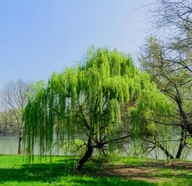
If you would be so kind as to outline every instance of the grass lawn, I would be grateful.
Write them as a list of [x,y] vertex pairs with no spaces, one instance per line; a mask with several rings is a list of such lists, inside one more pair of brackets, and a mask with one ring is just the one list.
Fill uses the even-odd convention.
[[36,156],[34,163],[29,166],[26,162],[25,157],[21,156],[16,156],[0,155],[0,185],[11,186],[46,186],[50,185],[65,186],[122,186],[120,185],[127,186],[125,185],[132,186],[192,186],[192,162],[173,161],[171,165],[165,166],[165,161],[159,161],[146,159],[130,158],[119,158],[118,160],[108,163],[96,163],[92,161],[87,162],[84,168],[81,172],[76,172],[74,169],[74,160],[69,157],[53,157],[53,161],[51,165],[49,163],[49,158],[45,159],[40,162],[39,158]]

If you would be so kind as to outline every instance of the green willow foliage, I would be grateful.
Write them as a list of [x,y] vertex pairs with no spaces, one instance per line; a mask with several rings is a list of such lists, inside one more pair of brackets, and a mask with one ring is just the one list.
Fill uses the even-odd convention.
[[[70,68],[61,73],[53,73],[46,86],[41,86],[34,91],[29,97],[29,102],[25,109],[23,116],[25,123],[24,131],[26,144],[29,151],[30,155],[34,155],[34,145],[38,143],[40,148],[40,154],[43,155],[47,150],[51,152],[55,136],[57,137],[58,143],[68,139],[72,144],[75,139],[81,139],[87,148],[94,149],[101,149],[106,145],[110,146],[111,144],[116,143],[120,140],[128,137],[130,125],[134,125],[137,133],[137,125],[138,121],[141,117],[155,117],[160,114],[168,112],[168,104],[167,100],[150,80],[148,75],[139,71],[134,65],[130,57],[118,52],[117,50],[111,51],[104,49],[97,49],[96,51],[92,51],[87,60],[84,64],[76,68]],[[128,118],[129,115],[131,122],[125,122],[124,118]]]

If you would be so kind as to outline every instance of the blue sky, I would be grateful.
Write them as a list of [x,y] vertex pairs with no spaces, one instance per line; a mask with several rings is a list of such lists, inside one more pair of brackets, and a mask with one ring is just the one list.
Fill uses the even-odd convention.
[[21,79],[25,81],[37,81],[42,79],[47,80],[54,71],[60,71],[68,67],[73,66],[82,60],[88,48],[92,45],[96,47],[106,47],[110,49],[116,48],[120,51],[130,54],[135,57],[146,36],[149,35],[149,25],[145,16],[143,6],[149,1],[145,0],[59,0],[1,0],[0,5],[0,88],[4,84],[9,81]]

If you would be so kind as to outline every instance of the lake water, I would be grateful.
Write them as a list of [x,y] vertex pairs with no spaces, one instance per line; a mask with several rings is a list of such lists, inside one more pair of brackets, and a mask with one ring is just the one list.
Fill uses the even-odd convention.
[[[8,136],[0,136],[0,154],[17,154],[18,148],[18,137]],[[164,159],[166,158],[164,154],[161,150],[157,150],[159,151],[153,151],[146,157],[155,159],[156,156],[159,159]],[[186,149],[183,153],[183,159],[192,160],[192,152],[190,151],[186,151],[187,149],[186,147]],[[54,150],[53,148],[53,154],[58,155],[64,155],[63,149],[58,150],[56,147]],[[35,154],[38,154],[38,145],[35,149]],[[129,152],[133,152],[133,147],[134,149],[133,145],[131,149],[129,149]],[[127,153],[131,156],[136,156],[132,153]],[[173,150],[174,150],[174,146],[171,151],[172,151],[172,154],[175,154]],[[71,152],[67,153],[65,153],[69,155],[70,153]],[[130,144],[129,145],[130,147]]]
[[[13,155],[18,153],[18,146],[19,138],[15,136],[0,136],[0,154],[13,154]],[[60,149],[59,149],[55,147],[54,149],[53,147],[53,152],[51,152],[55,155],[64,155],[64,153],[61,147]],[[35,146],[34,150],[35,154],[39,154],[39,150],[38,146]]]
[[0,136],[0,154],[17,154],[18,150],[18,139],[19,141],[18,137],[6,136]]

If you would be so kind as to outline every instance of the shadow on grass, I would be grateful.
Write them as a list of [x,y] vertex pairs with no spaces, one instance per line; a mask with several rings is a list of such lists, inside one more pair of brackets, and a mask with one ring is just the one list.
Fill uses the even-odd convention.
[[54,184],[62,186],[64,182],[67,186],[68,181],[71,185],[80,186],[87,186],[87,185],[91,186],[95,185],[102,186],[110,185],[111,186],[123,185],[140,186],[156,186],[158,185],[154,183],[150,183],[143,181],[139,181],[125,180],[121,178],[107,177],[91,177],[79,175],[74,172],[70,172],[66,173],[66,172],[59,173],[58,169],[56,172],[54,171],[51,172],[46,169],[43,168],[39,169],[31,167],[29,170],[29,168],[13,169],[0,169],[0,185],[7,182],[31,182],[41,182],[50,184]]
[[[150,179],[154,181],[160,179],[168,178],[180,180],[181,179],[185,179],[185,186],[190,185],[191,175],[191,169],[192,163],[186,162],[183,163],[179,162],[175,162],[170,166],[165,166],[165,163],[162,161],[147,161],[138,165],[130,163],[113,165],[107,164],[106,166],[99,163],[90,161],[86,163],[84,168],[81,172],[77,172],[73,169],[75,169],[76,159],[69,158],[65,157],[58,157],[52,164],[46,163],[23,164],[19,162],[13,165],[13,167],[5,168],[4,167],[0,168],[0,185],[8,182],[25,182],[26,184],[40,182],[40,185],[51,184],[59,186],[67,185],[74,186],[94,186],[92,185],[103,186],[107,185],[114,186],[118,185],[139,186],[157,186],[157,183],[151,183],[144,181],[134,181],[128,179],[137,179],[150,180]],[[11,157],[12,161],[16,159]]]
[[83,173],[80,173],[73,170],[73,165],[74,161],[72,161],[67,160],[61,162],[63,163],[43,164],[31,164],[33,165],[24,164],[17,168],[0,168],[0,185],[7,182],[39,182],[43,183],[54,184],[62,186],[63,184],[67,185],[67,183],[71,183],[69,185],[81,186],[85,186],[90,185],[88,186],[96,185],[103,186],[108,185],[112,186],[121,185],[144,186],[157,186],[157,184],[152,183],[148,183],[144,181],[139,181],[125,180],[122,178],[114,177],[106,176],[108,177],[103,176],[93,175],[89,175],[89,176]]

